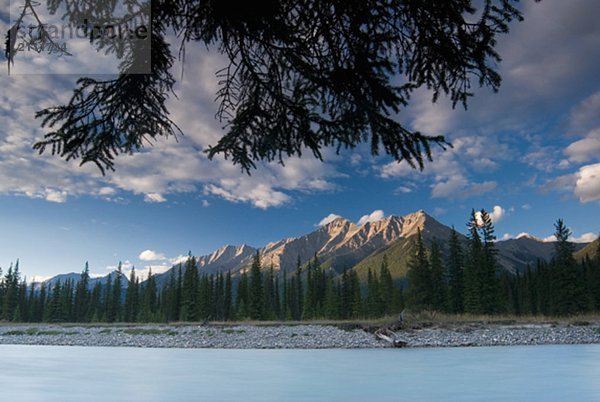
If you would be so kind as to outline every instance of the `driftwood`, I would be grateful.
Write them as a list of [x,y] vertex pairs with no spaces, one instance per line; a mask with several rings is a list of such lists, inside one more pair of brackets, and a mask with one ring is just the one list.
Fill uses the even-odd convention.
[[382,328],[376,331],[375,334],[376,337],[389,343],[392,347],[399,348],[406,347],[409,343],[397,338],[397,334],[391,330]]

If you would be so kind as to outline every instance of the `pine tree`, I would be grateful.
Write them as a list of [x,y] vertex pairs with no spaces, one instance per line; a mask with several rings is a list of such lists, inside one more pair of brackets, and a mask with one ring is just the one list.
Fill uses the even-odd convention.
[[297,261],[295,287],[295,291],[296,297],[295,304],[296,310],[294,319],[299,320],[303,317],[304,313],[304,292],[302,278],[302,270],[300,256],[298,256]]
[[53,287],[45,310],[44,317],[44,321],[49,322],[60,322],[64,319],[62,318],[61,303],[61,285],[60,281],[56,281]]
[[450,313],[459,314],[464,312],[463,296],[464,290],[463,253],[459,238],[456,231],[453,226],[448,243],[449,247],[448,264],[448,283],[449,281],[448,308]]
[[140,322],[151,322],[156,321],[157,303],[156,282],[151,270],[150,268],[148,275],[148,277],[143,288],[142,293],[142,302],[140,310]]
[[555,236],[557,240],[555,244],[554,269],[556,273],[556,296],[555,313],[562,315],[571,315],[576,313],[578,309],[578,301],[577,299],[581,292],[578,286],[577,275],[577,265],[573,254],[575,249],[573,245],[569,240],[572,232],[567,228],[562,219],[558,219],[555,225]]
[[127,288],[125,297],[124,310],[124,322],[135,322],[137,319],[139,311],[139,298],[138,279],[136,276],[135,269],[136,268],[132,267]]
[[258,251],[257,251],[252,263],[250,270],[249,307],[250,318],[254,320],[259,320],[262,318],[264,309],[263,302],[263,289],[260,256]]
[[191,254],[190,252],[186,261],[182,284],[181,295],[181,300],[180,321],[198,321],[198,272],[196,260]]
[[332,276],[328,274],[326,284],[326,293],[324,306],[323,310],[323,314],[324,318],[329,319],[339,319],[339,307],[340,295],[338,292],[339,288],[336,284]]
[[224,320],[231,320],[233,312],[233,305],[232,284],[232,280],[231,271],[228,271],[225,280],[225,284],[224,307]]
[[486,314],[492,314],[496,313],[500,304],[499,295],[499,285],[496,273],[497,261],[497,252],[494,242],[496,238],[494,234],[494,227],[490,216],[483,208],[480,213],[481,221],[480,229],[483,242],[483,252],[482,259],[483,264],[480,271],[480,296],[482,311]]
[[17,260],[14,266],[11,264],[4,278],[3,289],[3,301],[2,316],[4,320],[9,321],[13,319],[16,308],[18,304],[18,290],[20,281],[19,264],[19,260]]
[[467,225],[469,233],[468,236],[469,241],[467,253],[465,261],[464,280],[464,291],[463,300],[465,312],[471,314],[479,314],[483,312],[481,296],[481,270],[484,264],[483,247],[479,231],[479,224],[476,213],[472,209],[471,218]]
[[431,274],[430,265],[427,256],[426,249],[424,245],[420,229],[419,228],[415,245],[415,250],[408,264],[407,278],[409,283],[408,287],[407,304],[413,311],[418,311],[432,308],[432,297]]
[[176,275],[176,270],[181,270],[181,264],[177,268],[173,267],[170,271],[169,276],[169,280],[165,290],[165,295],[164,299],[165,305],[165,310],[164,314],[166,322],[178,320],[180,315],[179,296],[181,290],[179,287],[180,283]]
[[85,267],[76,286],[75,293],[74,307],[75,313],[74,312],[75,317],[74,318],[76,322],[86,322],[88,319],[89,302],[90,294],[88,287],[89,287],[89,265],[86,261]]
[[88,321],[97,322],[101,321],[103,317],[103,310],[102,295],[103,291],[101,283],[97,281],[92,290],[90,297],[90,303],[89,316]]
[[431,272],[431,294],[432,296],[431,301],[433,310],[438,311],[445,311],[448,303],[447,300],[448,289],[447,284],[447,277],[445,268],[443,264],[440,246],[438,242],[434,240],[431,244],[430,260]]
[[304,306],[302,318],[304,320],[309,320],[315,318],[315,308],[316,300],[315,287],[315,283],[313,279],[313,271],[311,262],[309,260],[306,270],[306,289],[304,297]]
[[117,269],[114,273],[114,278],[112,288],[110,315],[111,316],[107,317],[109,322],[118,321],[122,320],[121,313],[121,303],[122,281],[122,264],[123,263],[119,262]]
[[380,292],[382,307],[382,314],[388,315],[393,312],[394,296],[394,292],[395,292],[393,279],[389,268],[387,255],[384,254],[380,271]]
[[238,283],[236,295],[236,314],[238,318],[244,319],[249,318],[249,285],[248,276],[245,270],[240,276]]
[[213,319],[214,315],[213,309],[214,305],[213,292],[213,278],[206,275],[202,275],[200,279],[199,285],[198,296],[198,311],[197,315],[198,319],[206,321]]
[[370,318],[379,317],[382,313],[380,308],[381,306],[380,285],[376,274],[369,269],[368,271],[367,284],[367,295],[365,303],[366,304],[365,313],[366,317]]

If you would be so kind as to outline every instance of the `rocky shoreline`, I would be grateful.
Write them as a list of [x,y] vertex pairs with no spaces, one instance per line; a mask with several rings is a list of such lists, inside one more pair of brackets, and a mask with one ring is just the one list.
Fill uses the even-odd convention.
[[[390,347],[389,343],[378,339],[371,330],[347,325],[234,325],[117,325],[113,326],[73,325],[6,325],[0,325],[0,344],[93,346],[114,347],[185,348],[271,349],[358,348],[381,348]],[[514,346],[523,345],[566,344],[600,344],[600,323],[582,325],[562,324],[512,324],[508,325],[473,323],[403,329],[396,332],[397,338],[406,347]]]

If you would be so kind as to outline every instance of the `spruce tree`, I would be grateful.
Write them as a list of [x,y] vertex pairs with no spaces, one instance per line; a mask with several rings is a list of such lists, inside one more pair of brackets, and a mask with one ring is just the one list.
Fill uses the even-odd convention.
[[482,259],[483,265],[481,266],[480,275],[481,305],[483,313],[488,314],[492,314],[496,313],[500,304],[499,285],[496,273],[497,261],[497,252],[494,242],[496,238],[494,234],[494,227],[490,216],[483,208],[480,213],[481,221],[480,229],[483,242],[483,252]]
[[196,260],[189,252],[185,265],[185,270],[183,276],[181,294],[181,298],[180,321],[198,321],[198,272]]
[[88,288],[89,286],[89,265],[86,261],[85,267],[76,286],[75,292],[74,309],[75,310],[74,315],[75,315],[74,320],[77,322],[86,322],[89,316],[88,312],[89,308],[89,301],[90,293]]
[[260,256],[258,250],[255,255],[250,269],[249,308],[250,318],[254,320],[259,320],[262,318],[264,309],[263,302],[263,289]]
[[395,291],[393,279],[389,268],[387,255],[384,254],[380,270],[380,292],[382,308],[382,314],[388,315],[393,312],[394,294]]
[[121,316],[122,312],[121,303],[122,281],[122,264],[123,263],[119,262],[117,269],[114,273],[114,278],[112,287],[111,304],[111,310],[110,308],[111,316],[107,318],[109,322],[119,321],[123,318]]
[[473,209],[471,213],[471,218],[467,225],[468,227],[468,236],[469,242],[465,261],[464,280],[464,291],[463,300],[465,312],[471,314],[481,314],[483,311],[481,296],[481,270],[484,264],[483,247],[479,231],[479,224],[476,213]]
[[157,293],[156,282],[151,270],[149,269],[148,277],[143,288],[142,293],[142,302],[140,310],[140,322],[151,322],[156,321],[157,303]]
[[418,311],[424,310],[432,308],[432,297],[431,274],[430,265],[427,256],[426,249],[424,245],[420,229],[419,228],[415,244],[415,249],[409,261],[408,266],[407,278],[409,283],[408,287],[407,304],[411,310]]
[[249,283],[248,276],[246,270],[240,276],[238,283],[236,295],[236,313],[237,317],[241,319],[245,319],[249,318]]
[[371,318],[379,317],[382,313],[381,308],[381,303],[380,284],[377,275],[370,270],[372,269],[368,269],[367,284],[367,295],[365,303],[366,304],[365,313],[366,317]]
[[295,304],[296,310],[294,319],[299,320],[303,317],[304,303],[304,292],[302,278],[302,270],[300,256],[298,256],[297,261],[295,286],[295,293],[296,297],[295,300]]
[[556,296],[555,313],[562,315],[571,315],[576,313],[578,309],[578,301],[577,299],[581,292],[578,286],[577,273],[577,264],[573,255],[575,249],[573,245],[569,240],[572,232],[567,228],[562,219],[558,219],[555,225],[555,236],[557,240],[555,243],[554,270],[556,273]]
[[448,244],[449,253],[448,256],[448,282],[449,286],[448,301],[448,309],[450,313],[459,314],[464,312],[463,296],[464,290],[464,279],[463,256],[463,252],[458,235],[453,225]]
[[431,301],[433,310],[441,312],[441,311],[445,311],[448,303],[447,300],[447,277],[445,268],[442,259],[441,251],[439,243],[435,240],[431,244],[430,260],[431,272],[431,294],[432,296]]
[[225,279],[224,310],[224,320],[232,320],[233,307],[232,286],[232,280],[231,271],[228,271]]
[[124,322],[134,322],[137,320],[138,312],[139,300],[138,279],[135,272],[135,267],[132,267],[130,274],[128,285],[126,291],[124,307]]

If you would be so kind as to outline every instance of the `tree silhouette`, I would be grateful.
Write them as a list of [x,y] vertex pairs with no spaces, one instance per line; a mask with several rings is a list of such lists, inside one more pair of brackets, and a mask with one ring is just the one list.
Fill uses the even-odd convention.
[[[422,87],[432,90],[434,102],[442,94],[448,95],[454,105],[465,105],[472,94],[472,82],[497,90],[502,79],[494,68],[501,59],[495,48],[498,35],[508,32],[509,22],[523,19],[515,5],[518,0],[451,0],[439,1],[385,0],[306,0],[302,1],[274,0],[251,2],[174,0],[168,1],[147,1],[138,5],[151,15],[150,40],[135,41],[127,46],[106,46],[99,37],[90,39],[96,45],[121,57],[120,76],[106,80],[80,78],[69,104],[47,108],[36,115],[50,131],[33,147],[41,153],[47,150],[63,158],[95,163],[101,171],[114,170],[114,159],[118,154],[134,152],[162,137],[176,136],[183,133],[170,118],[165,103],[173,94],[174,78],[171,71],[176,58],[185,59],[185,49],[192,43],[213,49],[227,57],[228,63],[216,74],[219,81],[217,118],[223,123],[225,132],[218,142],[205,150],[209,158],[222,155],[247,172],[256,167],[256,161],[283,161],[287,157],[309,152],[321,160],[323,147],[333,147],[338,151],[369,142],[373,156],[381,151],[416,168],[423,168],[426,160],[431,160],[431,145],[449,146],[442,135],[427,135],[411,130],[399,121],[399,112],[408,104],[412,91]],[[74,0],[64,18],[75,23],[84,19],[107,21],[119,3]],[[151,75],[130,74],[144,59],[147,46],[151,46]],[[180,53],[173,52],[165,38],[174,32],[181,41]],[[50,11],[56,13],[66,0],[49,0]]]

